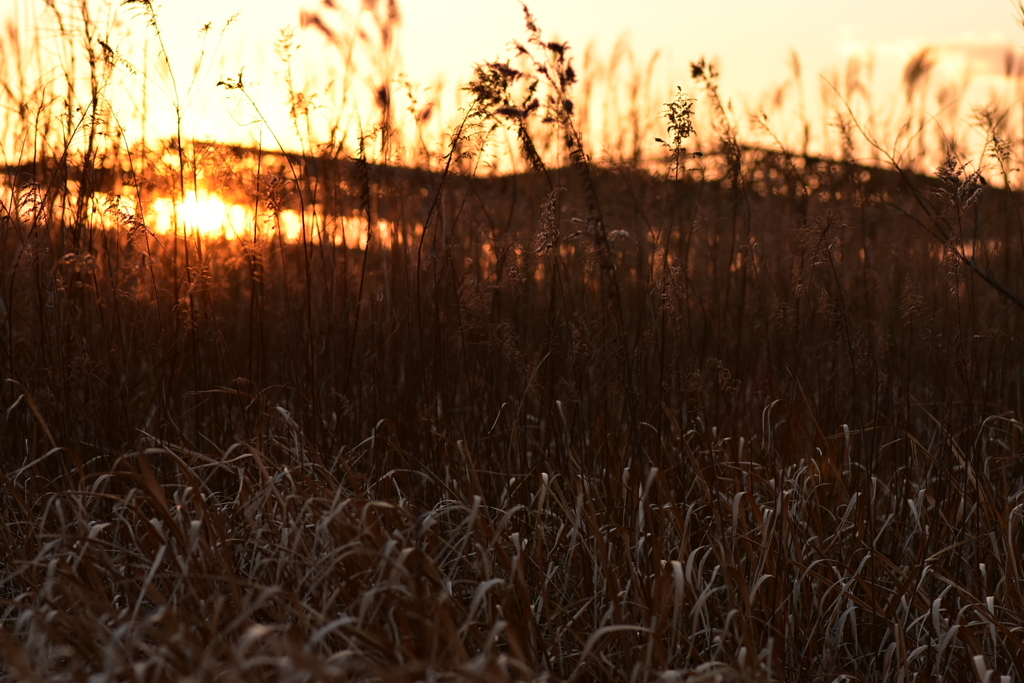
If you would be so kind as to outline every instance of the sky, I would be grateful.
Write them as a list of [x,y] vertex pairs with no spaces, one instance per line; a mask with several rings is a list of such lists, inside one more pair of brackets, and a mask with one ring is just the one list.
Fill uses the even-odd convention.
[[[591,42],[610,47],[625,34],[638,52],[661,50],[667,63],[684,69],[701,55],[718,59],[725,86],[751,97],[788,76],[789,51],[796,50],[810,73],[841,65],[851,53],[871,48],[897,56],[928,44],[1024,44],[1024,32],[1015,23],[1014,7],[1009,0],[861,0],[857,3],[801,0],[718,0],[714,2],[689,2],[677,0],[632,0],[628,2],[600,0],[535,0],[528,4],[544,29],[581,49]],[[505,42],[520,35],[522,23],[519,3],[505,0],[424,0],[406,3],[406,43],[408,51],[423,68],[465,69],[462,65],[498,53]],[[436,38],[440,23],[440,32],[454,37],[441,40]]]
[[[814,0],[724,0],[693,2],[682,0],[537,0],[527,3],[547,36],[570,42],[579,55],[591,42],[608,51],[623,36],[643,58],[658,49],[667,68],[685,72],[689,63],[704,55],[718,60],[724,83],[739,95],[753,98],[787,76],[790,51],[797,51],[809,75],[842,66],[852,54],[874,51],[879,58],[897,61],[926,45],[956,47],[968,50],[983,44],[1024,47],[1024,31],[1019,26],[1017,9],[1011,0],[862,0],[856,3]],[[522,11],[518,0],[406,0],[399,5],[402,14],[401,43],[406,73],[415,80],[426,83],[443,71],[452,79],[465,78],[475,62],[506,56],[509,41],[523,37]],[[274,40],[280,27],[298,24],[298,7],[317,8],[317,2],[294,3],[277,0],[177,0],[158,6],[162,24],[184,46],[200,24],[210,21],[215,25],[237,12],[240,16],[235,33],[243,35],[249,48]]]
[[[824,83],[842,80],[853,57],[861,64],[861,78],[872,78],[871,91],[882,100],[897,96],[904,65],[925,46],[932,46],[939,76],[971,83],[972,95],[982,100],[1003,75],[1007,50],[1024,60],[1024,33],[1016,0],[864,0],[854,3],[827,0],[721,0],[697,2],[678,0],[533,0],[528,3],[546,38],[568,41],[579,65],[590,45],[607,60],[620,40],[628,41],[639,65],[658,53],[656,87],[663,88],[668,100],[674,83],[692,89],[688,76],[690,63],[705,56],[719,66],[723,94],[752,111],[792,76],[793,53],[798,56],[802,69],[804,91],[813,99]],[[341,60],[337,52],[310,52],[308,48],[323,42],[317,30],[298,30],[301,10],[318,11],[330,26],[342,30],[346,19],[326,7],[352,8],[373,0],[167,0],[154,2],[164,38],[182,83],[188,81],[193,63],[202,46],[196,38],[199,28],[209,22],[213,39],[229,17],[236,16],[205,76],[211,83],[244,67],[249,82],[269,81],[282,70],[273,48],[282,28],[296,27],[296,41],[308,51],[299,71],[338,70]],[[441,75],[448,86],[468,80],[475,63],[508,57],[510,41],[524,38],[522,7],[517,0],[398,0],[402,20],[396,40],[402,55],[397,72],[413,83],[430,85]],[[131,10],[115,0],[93,0],[95,17],[106,11],[122,17],[129,41],[147,30],[140,20],[123,19]],[[42,11],[43,0],[14,0],[10,7],[25,14]],[[55,0],[59,6],[73,7],[78,0]]]

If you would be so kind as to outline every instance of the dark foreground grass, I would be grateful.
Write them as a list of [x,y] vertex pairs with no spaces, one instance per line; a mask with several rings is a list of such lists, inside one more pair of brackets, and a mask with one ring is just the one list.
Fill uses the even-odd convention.
[[[594,179],[609,223],[626,232],[611,242],[622,321],[612,316],[586,235],[546,251],[536,238],[587,209],[572,175],[557,173],[557,204],[531,178],[449,179],[440,196],[446,212],[420,236],[400,216],[418,216],[419,203],[394,209],[394,243],[361,251],[316,244],[204,242],[191,288],[182,278],[184,256],[98,231],[81,258],[52,258],[62,227],[40,219],[5,222],[5,287],[2,574],[3,659],[9,678],[214,679],[633,679],[803,680],[833,678],[964,680],[991,670],[1019,679],[1022,672],[1021,519],[1020,314],[922,229],[940,226],[896,186],[872,187],[867,171],[836,167],[814,171],[823,190],[794,197],[781,187],[664,181],[636,172],[599,172]],[[1009,194],[985,188],[967,215],[979,262],[1011,281],[1022,265],[1016,233],[1003,231]],[[439,182],[439,178],[384,174],[379,199],[422,196],[397,182]]]
[[[543,41],[523,46],[545,66],[551,98],[535,107],[508,94],[534,71],[478,70],[473,115],[452,135],[458,144],[483,120],[517,125],[540,107],[565,146],[566,168],[545,167],[525,125],[517,129],[532,174],[474,178],[456,143],[442,174],[295,155],[279,168],[264,167],[259,153],[209,145],[201,151],[222,192],[247,197],[260,217],[243,241],[155,237],[136,214],[98,211],[100,198],[71,196],[99,166],[87,155],[72,159],[33,159],[34,182],[12,177],[2,198],[0,519],[0,677],[11,680],[500,680],[747,681],[794,680],[1024,680],[1024,426],[1022,415],[1024,248],[1017,194],[985,184],[951,157],[937,179],[744,149],[723,126],[720,157],[689,158],[680,149],[687,104],[677,99],[667,137],[674,164],[667,173],[592,166],[574,125],[565,48]],[[288,207],[314,207],[305,239],[289,243],[268,230]],[[365,249],[314,238],[338,228],[344,215],[373,226]],[[145,155],[118,157],[122,172],[144,170]]]

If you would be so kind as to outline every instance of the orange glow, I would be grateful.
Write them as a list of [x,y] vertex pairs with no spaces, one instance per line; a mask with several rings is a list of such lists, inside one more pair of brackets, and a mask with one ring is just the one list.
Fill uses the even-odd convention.
[[[659,158],[662,151],[652,140],[663,131],[660,115],[676,84],[705,103],[708,99],[688,75],[690,63],[704,56],[721,65],[723,96],[736,103],[734,121],[749,142],[774,148],[776,141],[763,130],[765,121],[788,149],[833,154],[840,143],[830,122],[850,105],[860,119],[877,118],[884,147],[918,108],[941,111],[941,132],[977,154],[986,137],[972,128],[972,110],[997,98],[1000,110],[1017,100],[1024,80],[1013,2],[975,3],[970,12],[922,11],[922,4],[866,0],[852,13],[845,5],[802,0],[782,6],[749,0],[702,3],[639,0],[624,14],[609,0],[600,0],[589,13],[563,0],[535,0],[528,5],[550,40],[569,40],[582,85],[576,89],[581,133],[595,159],[633,153],[635,143],[646,158]],[[388,28],[384,45],[372,9],[388,3],[246,0],[125,3],[89,0],[101,22],[117,28],[104,41],[112,71],[103,93],[129,135],[125,141],[151,144],[179,133],[186,138],[262,146],[273,136],[284,149],[310,149],[361,133],[347,123],[377,119],[376,94],[381,83],[391,87],[388,126],[397,136],[388,162],[423,163],[418,148],[442,157],[475,63],[509,58],[508,41],[524,38],[523,8],[516,2],[490,3],[483,22],[475,0],[443,0],[438,3],[399,1],[401,21]],[[17,71],[0,66],[0,80],[22,83],[21,69],[39,62],[42,78],[56,66],[41,55],[64,54],[48,44],[38,56],[24,37],[61,35],[51,17],[79,3],[47,3],[48,12],[28,0],[8,0],[0,10],[0,23],[17,28],[22,37]],[[904,79],[909,61],[925,54],[930,65],[911,98]],[[284,27],[295,28],[287,69],[282,68],[278,44]],[[196,208],[201,232],[218,221],[216,207]],[[140,81],[131,64],[160,64],[161,68]],[[169,147],[160,162],[174,169],[182,160]],[[697,128],[706,146],[715,143],[706,120]],[[8,112],[18,112],[19,101],[0,96]],[[772,114],[751,128],[746,122],[757,112]],[[679,26],[699,27],[680,41]],[[246,86],[230,90],[217,85],[233,80]],[[159,28],[161,54],[155,54],[154,27]],[[497,169],[512,170],[497,150]],[[0,148],[17,149],[14,138],[0,141]],[[60,107],[37,114],[39,120],[57,115]],[[84,90],[68,101],[88,102]],[[458,40],[437,41],[437,35],[459,36]],[[289,73],[287,88],[278,76]]]
[[244,208],[236,205],[229,205],[217,194],[202,191],[198,194],[193,191],[188,191],[183,202],[176,203],[169,197],[159,197],[152,202],[150,209],[152,215],[151,228],[155,234],[171,234],[183,228],[188,235],[197,234],[206,239],[229,238],[235,237],[236,230],[242,230],[244,224],[234,225],[232,218],[244,218]]
[[[367,224],[364,216],[324,216],[316,211],[308,209],[303,217],[295,210],[287,209],[274,213],[261,213],[257,220],[253,206],[235,203],[214,192],[201,190],[198,194],[189,190],[184,202],[176,202],[169,197],[157,196],[145,203],[144,222],[148,231],[158,238],[178,236],[211,240],[230,240],[247,241],[279,238],[288,243],[299,243],[305,240],[314,243],[326,243],[358,250],[366,249],[368,238]],[[126,217],[134,215],[136,210],[135,200],[129,196],[102,194],[97,204],[96,219],[104,229],[124,230]],[[404,228],[379,218],[372,235],[374,245],[387,249],[422,235],[422,225],[418,223]]]
[[190,191],[187,196],[182,206],[182,214],[186,225],[206,236],[215,236],[223,233],[226,226],[227,216],[227,205],[216,195],[207,195],[202,198],[197,197],[195,193]]

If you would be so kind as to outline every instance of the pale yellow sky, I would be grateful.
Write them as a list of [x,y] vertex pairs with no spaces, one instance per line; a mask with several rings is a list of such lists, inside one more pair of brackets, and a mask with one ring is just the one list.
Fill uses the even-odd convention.
[[[694,2],[670,0],[534,0],[528,4],[547,35],[571,42],[579,56],[591,42],[609,51],[618,39],[626,36],[642,58],[659,49],[667,68],[685,72],[688,64],[702,55],[718,58],[726,87],[745,97],[755,97],[787,77],[790,50],[797,50],[809,75],[842,65],[853,51],[874,51],[879,57],[897,60],[925,45],[972,47],[984,44],[1023,46],[1024,40],[1013,0],[862,0],[854,4],[832,0],[725,0]],[[440,71],[458,79],[469,75],[473,62],[505,56],[508,42],[523,37],[522,11],[517,0],[407,0],[399,3],[402,14],[401,40],[405,70],[415,81],[428,82]],[[301,8],[315,9],[323,4],[310,0],[301,3],[282,0],[176,0],[157,4],[163,26],[177,44],[185,48],[200,25],[208,21],[216,25],[237,13],[240,20],[232,33],[243,38],[247,53],[273,41],[282,26],[297,25]],[[352,0],[335,0],[338,7],[358,5]]]
[[[664,91],[663,102],[670,97],[674,83],[692,91],[688,64],[705,55],[720,66],[722,92],[736,103],[742,117],[756,108],[792,76],[790,52],[798,53],[803,69],[803,91],[808,100],[820,101],[821,73],[842,87],[851,57],[856,57],[878,108],[898,98],[898,85],[905,63],[924,46],[933,46],[937,79],[970,83],[971,97],[983,100],[1002,80],[1007,50],[1024,58],[1024,38],[1014,0],[862,0],[854,4],[830,0],[725,0],[694,2],[659,0],[534,0],[528,4],[548,38],[569,41],[579,66],[589,45],[606,61],[618,40],[626,38],[641,65],[656,51],[661,55],[652,88]],[[272,47],[284,26],[298,27],[301,9],[320,11],[327,24],[340,32],[351,26],[340,12],[325,11],[325,5],[356,9],[367,0],[215,0],[168,0],[154,3],[182,91],[192,80],[192,66],[202,45],[195,39],[200,27],[209,22],[214,30],[207,39],[211,48],[224,21],[238,14],[216,55],[199,77],[204,88],[212,89],[217,80],[245,68],[247,83],[266,84],[279,79],[282,66]],[[517,0],[398,0],[403,19],[398,37],[402,72],[413,82],[428,87],[442,72],[449,87],[468,78],[475,62],[509,57],[509,42],[524,37],[522,10]],[[320,87],[327,77],[341,78],[341,55],[314,51],[322,42],[322,33],[308,29],[297,31],[297,42],[304,45],[306,59],[296,61],[298,87]],[[137,50],[150,34],[136,11],[115,0],[92,0],[94,19],[122,21],[120,51]],[[25,16],[46,13],[42,0],[13,0],[11,6]],[[221,115],[240,123],[237,103],[220,103]],[[55,0],[70,13],[79,0]],[[618,71],[621,80],[632,70],[627,64]]]
[[[904,66],[923,47],[933,45],[937,78],[970,82],[974,99],[987,97],[991,78],[1002,76],[1005,51],[1011,47],[1024,56],[1024,37],[1013,0],[863,0],[853,3],[824,0],[718,0],[714,2],[662,0],[534,0],[528,5],[547,36],[571,43],[579,66],[590,44],[607,60],[618,40],[626,38],[642,64],[657,50],[660,54],[654,87],[663,89],[667,100],[675,83],[691,90],[688,64],[704,55],[715,60],[720,66],[723,92],[740,106],[753,110],[791,76],[791,54],[794,50],[802,62],[804,93],[809,101],[820,101],[821,77],[844,80],[850,58],[856,56],[866,66],[860,72],[879,104],[896,96]],[[509,56],[508,44],[524,36],[522,9],[517,0],[400,0],[402,70],[414,83],[431,84],[438,73],[445,73],[449,84],[469,78],[474,63]],[[247,49],[251,52],[272,41],[281,26],[297,23],[299,9],[290,2],[255,0],[218,0],[217,4],[198,0],[177,0],[161,9],[163,20],[186,36],[200,21],[214,21],[241,12],[235,33],[244,35]],[[227,54],[223,63],[248,61],[255,77],[258,58]],[[318,38],[300,31],[299,40],[313,45]],[[353,0],[335,0],[339,8],[357,5]],[[307,0],[304,7],[323,9],[324,3]],[[619,78],[626,78],[630,68],[621,68]],[[274,58],[264,68],[277,69]]]

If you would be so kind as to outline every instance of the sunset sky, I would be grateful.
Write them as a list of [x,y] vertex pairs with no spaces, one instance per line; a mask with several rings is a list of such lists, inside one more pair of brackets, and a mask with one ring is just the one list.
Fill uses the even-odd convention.
[[[985,46],[1022,47],[1024,39],[1013,0],[984,0],[968,3],[957,0],[864,0],[855,4],[801,0],[719,0],[715,2],[688,2],[677,0],[534,0],[528,4],[546,34],[571,43],[580,54],[590,42],[610,52],[616,41],[625,36],[642,58],[660,49],[666,68],[685,72],[688,64],[702,55],[719,59],[726,87],[745,97],[756,97],[788,76],[789,51],[796,50],[811,76],[832,67],[841,67],[850,55],[873,52],[883,69],[886,61],[898,71],[919,48],[928,45],[988,61],[974,63],[977,75],[1003,65],[993,64]],[[467,76],[474,62],[506,55],[506,43],[523,35],[522,10],[515,0],[407,0],[399,4],[402,14],[401,42],[405,70],[415,81],[428,82],[441,71],[456,79]],[[217,22],[240,12],[238,30],[249,50],[274,40],[280,27],[298,22],[297,3],[260,0],[176,0],[159,7],[161,21],[183,47],[202,22]],[[315,8],[317,3],[306,1],[304,7]]]
[[[791,55],[796,54],[802,66],[802,91],[812,107],[827,82],[843,81],[852,58],[861,64],[859,74],[876,103],[897,102],[904,65],[924,47],[932,47],[935,80],[968,84],[964,113],[1007,85],[1004,75],[1008,53],[1024,62],[1024,31],[1020,28],[1018,7],[1013,0],[980,0],[969,4],[959,0],[862,0],[859,4],[802,0],[719,0],[715,2],[684,2],[677,0],[534,0],[528,4],[547,38],[569,41],[578,66],[591,45],[600,59],[607,60],[620,40],[629,42],[637,65],[620,67],[619,79],[644,66],[655,52],[660,53],[651,86],[665,102],[677,84],[692,92],[688,64],[705,56],[719,64],[723,94],[735,102],[742,118],[759,107],[793,75]],[[204,74],[206,89],[244,67],[248,82],[270,82],[281,75],[281,62],[272,49],[283,27],[298,27],[301,9],[320,11],[337,30],[346,29],[342,12],[325,11],[325,3],[352,13],[361,4],[355,0],[288,2],[281,0],[176,0],[153,4],[180,83],[189,83],[195,58],[202,48],[196,37],[200,26],[211,23],[210,48],[228,17],[238,14]],[[450,91],[470,77],[474,63],[509,57],[509,41],[524,38],[522,7],[517,0],[400,0],[401,24],[396,40],[401,56],[395,75],[427,88],[441,79]],[[295,41],[303,46],[305,61],[297,61],[299,87],[319,87],[316,76],[341,67],[337,52],[320,52],[324,37],[315,30],[297,30]],[[121,17],[124,43],[141,42],[147,30],[136,9],[101,0],[91,0],[97,16]],[[47,13],[41,0],[16,0],[11,6],[25,16]],[[70,12],[76,3],[56,1]]]

